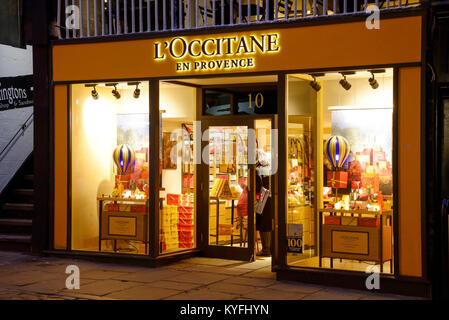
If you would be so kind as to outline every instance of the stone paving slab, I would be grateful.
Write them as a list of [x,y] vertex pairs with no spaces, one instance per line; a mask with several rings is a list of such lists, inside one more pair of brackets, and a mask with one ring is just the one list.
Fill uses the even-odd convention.
[[224,283],[230,283],[246,285],[257,287],[267,287],[276,283],[275,279],[254,278],[240,277],[234,277],[227,279],[223,280]]
[[152,269],[142,270],[137,272],[119,275],[114,277],[114,279],[119,280],[142,282],[147,283],[154,282],[159,280],[172,279],[176,277],[188,274],[190,273],[186,272],[161,268],[150,268]]
[[207,285],[207,289],[214,291],[232,294],[242,295],[247,294],[254,291],[258,289],[257,287],[242,285],[229,283],[225,283],[221,281],[208,286]]
[[269,288],[260,288],[258,289],[250,292],[243,295],[243,297],[258,300],[298,300],[302,299],[307,296],[307,295],[303,293],[284,291],[271,289]]
[[177,282],[169,280],[163,280],[159,281],[151,282],[151,286],[157,288],[164,288],[177,290],[186,291],[199,288],[205,285],[201,284],[184,282]]
[[202,288],[200,289],[196,289],[176,295],[167,298],[166,300],[232,300],[239,297],[236,295],[226,293],[214,291],[209,289]]
[[[64,300],[80,299],[103,300],[130,299],[142,300],[151,299],[224,300],[244,300],[248,299],[267,300],[296,300],[300,299],[317,300],[341,299],[352,300],[369,300],[388,299],[398,300],[415,298],[364,291],[342,289],[289,281],[276,281],[275,273],[271,272],[271,260],[266,258],[249,263],[239,261],[207,258],[192,258],[156,268],[105,263],[66,258],[38,257],[21,253],[0,251],[0,300],[21,300],[25,299]],[[68,275],[64,272],[69,264],[80,267],[81,290],[69,290],[65,288],[65,281]]]
[[127,289],[141,285],[141,283],[135,282],[115,280],[102,280],[98,281],[92,282],[82,286],[79,290],[64,290],[64,294],[72,295],[83,294],[87,294],[97,296],[104,296],[111,293]]
[[209,273],[199,272],[191,271],[193,272],[188,272],[171,278],[171,280],[181,282],[197,283],[204,284],[209,284],[223,280],[228,278],[231,276]]
[[105,298],[110,298],[124,300],[158,300],[170,297],[181,293],[181,291],[177,290],[162,288],[146,285],[134,287],[120,291],[119,291],[106,295]]

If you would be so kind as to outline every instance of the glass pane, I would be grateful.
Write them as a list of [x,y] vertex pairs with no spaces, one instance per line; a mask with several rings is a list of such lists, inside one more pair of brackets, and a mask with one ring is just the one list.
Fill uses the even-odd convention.
[[248,165],[248,126],[228,126],[224,127],[214,126],[209,128],[209,245],[248,247],[248,177],[249,172]]
[[277,114],[277,89],[274,85],[274,87],[262,87],[255,90],[246,90],[243,92],[236,90],[235,97],[236,103],[236,107],[235,114]]
[[316,267],[366,272],[367,270],[388,273],[393,273],[393,167],[392,163],[393,145],[393,73],[392,69],[376,70],[359,70],[343,75],[337,72],[319,73],[314,77],[303,74],[291,75],[288,79],[288,183],[289,187],[287,221],[288,243],[287,261],[290,266]]
[[195,148],[195,129],[196,88],[164,82],[161,82],[160,89],[161,111],[161,159],[161,195],[162,207],[160,211],[160,253],[168,253],[195,248],[196,244],[196,217],[195,212],[196,188],[195,177],[196,177],[194,152]]
[[149,155],[149,82],[77,84],[71,86],[72,97],[71,110],[71,178],[72,250],[80,250],[138,254],[149,254],[148,231]]
[[208,90],[205,90],[204,99],[204,115],[227,115],[231,114],[232,94],[224,92]]

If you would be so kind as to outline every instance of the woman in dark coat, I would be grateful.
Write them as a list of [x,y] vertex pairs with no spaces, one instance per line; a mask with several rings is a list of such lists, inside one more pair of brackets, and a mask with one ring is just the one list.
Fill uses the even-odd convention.
[[270,192],[270,197],[269,195],[266,202],[261,214],[256,213],[256,230],[259,231],[262,244],[262,251],[258,252],[257,255],[264,256],[271,256],[271,248],[270,244],[271,240],[272,223],[271,208],[271,190],[270,185],[271,163],[270,155],[266,153],[262,150],[258,149],[256,155],[257,155],[256,170],[256,200],[259,199],[262,186]]

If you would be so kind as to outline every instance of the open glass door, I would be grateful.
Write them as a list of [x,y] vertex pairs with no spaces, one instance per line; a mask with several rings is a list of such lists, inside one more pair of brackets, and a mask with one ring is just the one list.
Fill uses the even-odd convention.
[[198,216],[201,221],[200,229],[204,251],[205,256],[248,261],[254,260],[255,227],[254,204],[254,171],[255,147],[254,124],[253,120],[239,120],[237,126],[235,120],[219,120],[203,121],[202,126],[203,131],[201,177],[201,211]]

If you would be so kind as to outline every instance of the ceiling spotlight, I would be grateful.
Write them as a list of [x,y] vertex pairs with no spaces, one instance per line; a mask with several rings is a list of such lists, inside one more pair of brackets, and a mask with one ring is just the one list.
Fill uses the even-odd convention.
[[85,87],[93,87],[93,90],[91,92],[92,97],[95,101],[96,100],[99,98],[99,95],[97,91],[96,90],[96,85],[98,84],[85,84]]
[[349,90],[351,88],[351,84],[346,80],[346,76],[349,75],[355,74],[356,73],[352,71],[349,71],[345,72],[340,72],[340,74],[344,77],[339,82],[342,87],[346,90]]
[[384,73],[385,71],[385,69],[379,69],[377,70],[367,70],[371,73],[372,77],[368,79],[370,86],[373,88],[371,89],[376,89],[380,86],[375,78],[374,74],[377,73]]
[[139,90],[138,85],[141,83],[139,82],[128,82],[128,85],[136,85],[136,88],[133,93],[133,97],[136,99],[138,99],[140,95],[140,88]]
[[116,99],[120,99],[121,95],[120,94],[117,90],[116,85],[117,87],[118,83],[107,83],[104,85],[108,86],[112,86],[115,88],[112,90],[112,94]]
[[309,75],[313,77],[313,81],[310,82],[310,86],[316,91],[318,92],[321,88],[321,85],[316,81],[316,77],[323,76],[324,76],[324,73],[321,73],[317,74],[311,74]]
[[374,77],[374,75],[372,72],[372,76],[373,77],[369,78],[369,83],[372,88],[372,89],[376,89],[380,86],[379,85],[377,81]]
[[120,99],[121,96],[119,92],[117,91],[116,86],[114,86],[114,90],[112,90],[113,97],[114,96],[116,99]]

